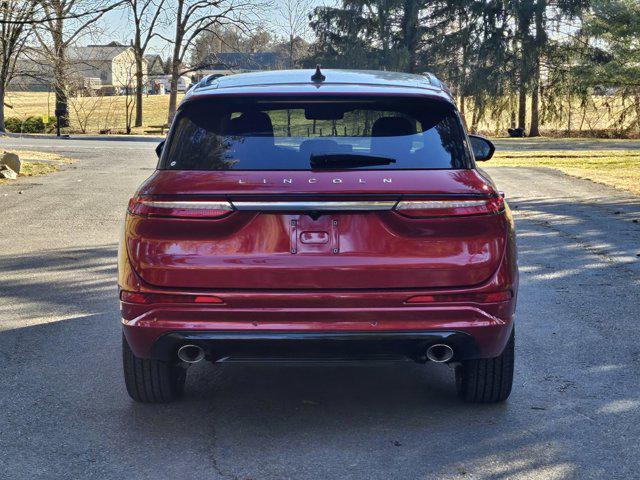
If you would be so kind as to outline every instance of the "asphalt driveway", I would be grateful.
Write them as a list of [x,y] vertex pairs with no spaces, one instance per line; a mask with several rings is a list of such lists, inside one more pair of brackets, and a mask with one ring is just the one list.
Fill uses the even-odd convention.
[[510,201],[518,223],[521,287],[518,312],[516,378],[512,398],[504,405],[480,406],[461,404],[455,397],[452,371],[444,366],[397,365],[354,367],[195,366],[190,372],[185,399],[176,404],[155,406],[135,404],[127,397],[122,379],[115,260],[119,223],[130,194],[155,166],[154,143],[126,141],[0,139],[0,148],[43,149],[80,159],[65,171],[45,178],[28,178],[0,188],[0,479],[271,479],[580,478],[637,478],[640,467],[640,222],[640,198],[545,169],[487,168]]

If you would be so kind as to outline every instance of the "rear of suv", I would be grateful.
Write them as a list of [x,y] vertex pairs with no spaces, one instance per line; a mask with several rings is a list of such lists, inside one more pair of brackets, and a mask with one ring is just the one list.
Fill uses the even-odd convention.
[[513,321],[518,283],[514,229],[508,206],[487,174],[476,168],[475,161],[491,158],[494,146],[486,139],[467,135],[450,95],[434,76],[320,69],[246,74],[204,80],[190,91],[180,106],[165,143],[160,145],[158,169],[141,185],[129,203],[119,253],[119,275],[125,382],[132,399],[144,402],[169,402],[182,394],[188,365],[201,361],[320,360],[398,360],[429,361],[455,364],[457,391],[464,401],[501,402],[509,396],[513,377],[514,337]]

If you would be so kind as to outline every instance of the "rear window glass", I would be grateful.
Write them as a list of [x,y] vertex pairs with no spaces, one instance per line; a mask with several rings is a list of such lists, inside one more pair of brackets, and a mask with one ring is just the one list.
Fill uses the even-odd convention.
[[269,101],[245,98],[241,100],[222,99],[203,101],[185,105],[177,115],[160,163],[160,169],[191,170],[296,170],[356,168],[361,169],[451,169],[472,168],[472,162],[460,121],[452,107],[442,102],[408,100],[369,100],[355,99]]

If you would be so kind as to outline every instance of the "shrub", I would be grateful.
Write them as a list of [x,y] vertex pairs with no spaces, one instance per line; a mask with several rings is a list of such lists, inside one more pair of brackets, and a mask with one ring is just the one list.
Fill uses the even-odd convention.
[[19,119],[15,117],[7,117],[9,118],[5,118],[5,127],[7,132],[15,133],[19,133],[21,131],[22,121]]
[[56,125],[56,118],[55,116],[51,116],[45,124],[45,132],[48,133],[55,131]]
[[51,133],[55,131],[56,123],[56,117],[48,117],[48,121],[45,123],[41,117],[29,117],[25,120],[15,117],[11,117],[5,118],[5,127],[7,132],[16,133]]
[[22,128],[22,133],[45,133],[45,125],[41,117],[28,117],[24,122]]

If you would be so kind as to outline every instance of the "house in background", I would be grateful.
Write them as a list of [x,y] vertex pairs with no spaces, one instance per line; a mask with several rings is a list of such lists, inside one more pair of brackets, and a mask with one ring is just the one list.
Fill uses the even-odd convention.
[[147,64],[147,72],[149,76],[158,76],[163,75],[165,72],[164,66],[165,68],[164,62],[160,55],[154,54],[148,54],[143,56]]
[[[85,47],[70,47],[67,51],[69,66],[76,76],[83,78],[99,78],[102,85],[108,85],[119,89],[135,87],[136,81],[135,77],[136,69],[134,51],[132,47],[113,42],[107,45],[89,45]],[[147,84],[147,60],[143,58],[143,84]]]
[[[66,52],[69,77],[67,81],[71,87],[87,90],[97,90],[106,86],[110,86],[117,90],[134,87],[136,83],[135,76],[136,70],[134,52],[132,47],[120,44],[116,42],[112,42],[106,45],[91,45],[79,47],[69,47]],[[42,91],[52,90],[53,72],[53,67],[42,51],[36,51],[28,58],[19,60],[17,71],[22,72],[11,85],[11,90]],[[146,86],[148,81],[147,68],[148,59],[144,58],[143,63],[143,82]]]
[[269,52],[257,52],[253,53],[235,52],[226,52],[214,53],[207,55],[201,63],[200,67],[194,75],[197,81],[211,74],[222,75],[254,71],[273,70],[288,68],[288,61],[281,55],[277,52]]

